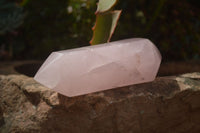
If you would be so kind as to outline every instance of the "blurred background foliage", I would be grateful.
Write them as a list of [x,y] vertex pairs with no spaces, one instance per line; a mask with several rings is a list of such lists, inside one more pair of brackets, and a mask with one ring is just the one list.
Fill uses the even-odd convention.
[[[96,9],[96,4],[97,0],[42,0],[44,1],[36,0],[0,0],[15,4],[15,6],[8,9],[12,10],[19,9],[24,11],[18,13],[16,20],[20,20],[20,24],[14,23],[10,23],[10,29],[0,35],[0,59],[44,59],[53,51],[84,46],[89,45],[89,42],[92,36],[92,32],[91,28],[93,27],[95,21],[95,17],[94,13]],[[198,0],[151,0],[119,0],[116,9],[122,9],[123,11],[113,37],[111,41],[134,37],[144,37],[148,38],[154,42],[160,50],[165,61],[200,59],[200,1]],[[0,3],[0,27],[2,26],[1,22],[7,20],[6,13],[2,10],[3,6]]]

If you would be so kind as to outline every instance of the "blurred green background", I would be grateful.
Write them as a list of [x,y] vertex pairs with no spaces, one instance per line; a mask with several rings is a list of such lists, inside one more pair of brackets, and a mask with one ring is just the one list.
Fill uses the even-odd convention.
[[[96,0],[36,0],[0,0],[0,60],[14,60],[37,59],[44,59],[53,51],[79,47],[89,45],[89,42],[92,36],[92,32],[91,28],[93,27],[95,20]],[[128,0],[120,0],[115,9],[122,9],[122,13],[116,29],[111,41],[135,37],[143,37],[148,38],[155,43],[161,52],[164,61],[175,61],[196,60],[200,59],[200,0]]]

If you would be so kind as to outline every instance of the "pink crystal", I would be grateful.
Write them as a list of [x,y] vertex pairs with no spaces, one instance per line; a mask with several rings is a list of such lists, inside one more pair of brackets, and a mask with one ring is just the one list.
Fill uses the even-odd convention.
[[44,85],[62,94],[70,97],[73,96],[81,95],[90,93],[124,86],[152,81],[155,79],[158,70],[160,65],[161,60],[161,56],[158,50],[152,42],[147,39],[136,38],[134,39],[129,39],[108,43],[99,45],[91,46],[68,50],[53,52],[47,59],[41,67],[35,76],[34,79]]

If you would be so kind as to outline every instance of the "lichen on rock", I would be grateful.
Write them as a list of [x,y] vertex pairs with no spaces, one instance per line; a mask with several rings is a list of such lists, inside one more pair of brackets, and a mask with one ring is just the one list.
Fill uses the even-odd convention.
[[33,78],[20,75],[0,75],[0,133],[14,133],[18,132],[23,133],[53,133],[55,132],[64,133],[68,132],[73,133],[122,133],[127,132],[142,133],[140,132],[151,133],[159,132],[166,133],[179,133],[186,132],[195,133],[200,132],[199,122],[200,118],[200,93],[198,72],[192,74],[182,75],[175,77],[161,77],[152,82],[124,87],[119,88],[70,98],[59,94],[41,85],[33,80]]

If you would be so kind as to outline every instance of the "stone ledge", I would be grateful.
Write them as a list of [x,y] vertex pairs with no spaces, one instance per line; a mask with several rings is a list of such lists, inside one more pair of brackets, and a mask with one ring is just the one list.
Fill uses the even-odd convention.
[[18,132],[23,133],[32,132],[53,133],[55,132],[64,133],[68,132],[73,133],[127,133],[131,132],[138,133],[179,133],[186,132],[195,133],[200,132],[199,122],[200,120],[200,73],[191,73],[172,77],[161,77],[150,83],[139,84],[101,92],[75,97],[69,98],[52,91],[36,82],[32,78],[21,75],[0,75],[0,118],[2,121],[0,132],[5,133],[9,132],[13,133]]

